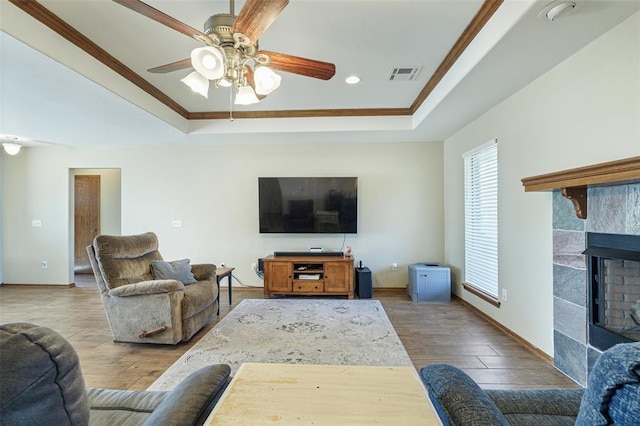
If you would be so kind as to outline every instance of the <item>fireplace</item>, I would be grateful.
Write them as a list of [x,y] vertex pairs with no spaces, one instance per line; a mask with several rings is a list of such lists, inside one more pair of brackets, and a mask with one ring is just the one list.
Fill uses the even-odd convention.
[[[640,249],[640,156],[631,158],[572,169],[522,179],[526,191],[553,191],[553,332],[554,366],[580,384],[586,386],[589,372],[603,351],[612,342],[598,342],[600,333],[621,341],[638,340],[637,318],[639,293],[632,293],[640,288],[640,260],[637,256]],[[601,311],[602,305],[607,305],[609,298],[603,288],[617,282],[619,286],[621,301],[610,302],[611,307],[622,307],[617,311]],[[593,237],[594,233],[623,235],[621,244],[614,238],[613,245],[609,245],[609,237]],[[600,279],[600,275],[610,276],[611,284]],[[610,321],[617,316],[623,321],[620,325]],[[588,271],[589,264],[597,269]],[[627,255],[636,256],[628,261]]]
[[590,345],[600,350],[605,350],[618,343],[624,343],[640,341],[640,236],[634,235],[597,233],[586,232],[586,250],[588,290],[589,314],[588,334]]
[[589,372],[604,349],[614,343],[608,337],[621,341],[636,340],[636,336],[628,334],[636,331],[629,300],[638,301],[640,293],[634,296],[630,291],[622,295],[623,313],[611,313],[610,317],[621,316],[625,321],[624,325],[609,324],[603,317],[608,314],[598,308],[606,304],[607,297],[600,286],[607,286],[606,278],[596,281],[591,277],[610,276],[610,280],[619,286],[613,290],[637,289],[640,283],[639,268],[640,258],[626,260],[630,256],[637,256],[640,251],[640,182],[622,185],[607,185],[588,188],[588,218],[584,220],[577,217],[574,207],[559,190],[553,192],[553,306],[554,322],[553,326],[554,366],[580,384],[586,386]]

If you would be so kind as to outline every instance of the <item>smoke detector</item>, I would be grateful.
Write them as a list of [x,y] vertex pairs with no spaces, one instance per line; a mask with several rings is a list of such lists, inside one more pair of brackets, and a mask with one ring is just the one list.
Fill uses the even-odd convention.
[[578,3],[571,1],[565,1],[561,0],[559,1],[555,1],[549,4],[542,9],[538,15],[540,17],[548,20],[554,22],[572,13],[578,7]]

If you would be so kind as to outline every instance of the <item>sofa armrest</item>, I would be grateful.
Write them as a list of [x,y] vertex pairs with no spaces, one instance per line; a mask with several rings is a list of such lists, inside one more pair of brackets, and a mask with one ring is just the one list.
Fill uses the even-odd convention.
[[209,280],[214,281],[216,272],[216,266],[212,264],[195,264],[191,265],[191,269],[194,276],[196,280],[201,281]]
[[444,425],[509,425],[508,421],[491,399],[467,374],[455,367],[443,364],[434,364],[421,368],[420,376],[428,391],[429,396],[440,418]]
[[117,287],[109,290],[109,295],[116,297],[124,297],[153,294],[166,293],[174,291],[184,291],[184,285],[180,282],[176,280],[149,280]]
[[162,426],[167,425],[199,425],[203,424],[229,383],[231,370],[229,365],[224,364],[205,366],[192,373],[170,392],[166,396],[162,402],[157,408],[146,420],[144,425]]
[[86,387],[91,413],[90,422],[92,426],[108,426],[121,423],[125,420],[133,421],[134,418],[140,419],[144,419],[157,409],[168,394],[166,391],[147,391],[103,389],[91,387]]
[[577,417],[580,407],[584,389],[580,388],[571,388],[569,389],[533,389],[511,390],[486,390],[487,395],[492,399],[498,408],[505,416],[514,415],[545,415],[556,416]]

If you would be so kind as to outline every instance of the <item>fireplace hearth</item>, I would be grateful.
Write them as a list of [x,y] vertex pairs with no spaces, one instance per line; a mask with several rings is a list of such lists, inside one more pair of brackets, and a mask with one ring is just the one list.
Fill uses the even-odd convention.
[[588,282],[589,316],[588,332],[590,345],[600,350],[605,350],[618,343],[626,343],[640,340],[640,236],[617,234],[594,233],[588,232],[586,237],[587,275]]

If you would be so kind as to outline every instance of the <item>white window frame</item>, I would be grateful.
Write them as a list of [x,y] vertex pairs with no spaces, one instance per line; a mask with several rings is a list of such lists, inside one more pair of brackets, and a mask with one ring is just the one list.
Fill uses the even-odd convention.
[[499,290],[498,281],[498,155],[497,140],[495,139],[463,154],[464,164],[464,193],[465,269],[464,288],[496,306],[500,305],[498,294]]

